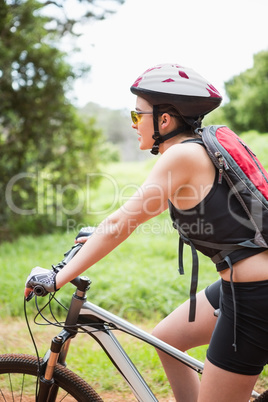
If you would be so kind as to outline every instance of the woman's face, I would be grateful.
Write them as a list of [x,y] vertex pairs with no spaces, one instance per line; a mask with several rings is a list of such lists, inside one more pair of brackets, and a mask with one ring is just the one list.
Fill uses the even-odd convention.
[[153,109],[152,105],[142,98],[137,96],[136,107],[136,112],[151,112],[151,114],[140,114],[140,120],[137,124],[132,123],[132,127],[137,130],[139,145],[140,149],[143,150],[151,149],[155,140],[152,137],[154,133],[153,116]]

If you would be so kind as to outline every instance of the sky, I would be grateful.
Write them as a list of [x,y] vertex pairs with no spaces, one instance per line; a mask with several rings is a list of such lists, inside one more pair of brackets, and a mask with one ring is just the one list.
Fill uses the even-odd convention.
[[[202,75],[218,89],[225,99],[224,82],[253,66],[253,55],[262,50],[268,50],[268,0],[133,0],[126,0],[124,5],[120,6],[116,14],[105,20],[93,22],[83,26],[83,34],[77,43],[81,48],[79,60],[91,65],[91,72],[87,77],[81,80],[77,80],[74,87],[77,106],[82,107],[90,101],[113,109],[134,109],[136,99],[129,89],[136,78],[148,68],[161,63],[175,63],[192,68]],[[72,6],[74,13],[77,2]]]

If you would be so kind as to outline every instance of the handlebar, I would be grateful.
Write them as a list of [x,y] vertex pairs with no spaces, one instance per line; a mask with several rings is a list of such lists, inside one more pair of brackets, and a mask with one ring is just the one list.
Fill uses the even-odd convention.
[[37,296],[43,296],[47,293],[43,286],[41,285],[36,285],[33,289],[33,293]]
[[[79,276],[70,281],[70,283],[71,283],[79,290],[83,292],[89,289],[89,284],[90,286],[91,282],[89,278],[85,276]],[[46,295],[48,293],[42,285],[36,285],[33,289],[33,293],[37,296],[41,297]]]
[[[76,255],[83,245],[83,243],[77,243],[68,251],[64,255],[64,259],[56,265],[52,265],[53,270],[57,273]],[[87,277],[83,276],[79,276],[70,281],[78,290],[85,291],[88,289],[91,282]],[[76,237],[77,240],[80,237],[89,237],[94,233],[95,228],[90,226],[82,228]],[[47,294],[47,292],[42,285],[36,285],[33,289],[33,293],[37,296],[43,296]]]

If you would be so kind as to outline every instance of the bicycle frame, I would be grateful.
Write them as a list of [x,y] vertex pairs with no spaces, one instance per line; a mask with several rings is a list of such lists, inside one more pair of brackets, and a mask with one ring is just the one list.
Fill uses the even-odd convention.
[[85,302],[81,310],[80,319],[87,319],[88,315],[92,321],[92,317],[94,317],[99,321],[100,319],[103,323],[103,330],[96,332],[96,328],[93,326],[87,326],[83,329],[97,340],[114,365],[124,378],[138,400],[144,402],[148,402],[157,401],[151,390],[134,365],[114,334],[114,330],[120,330],[145,342],[165,352],[188,365],[200,373],[202,373],[203,367],[202,363],[160,340],[122,319],[103,309],[91,303]]
[[[38,401],[45,401],[50,390],[51,384],[49,383],[53,378],[53,370],[57,361],[62,364],[65,364],[71,338],[75,337],[77,330],[76,325],[81,323],[81,329],[97,341],[103,349],[113,364],[128,384],[138,401],[143,402],[156,402],[157,399],[127,354],[115,335],[113,331],[118,330],[133,336],[174,357],[199,373],[203,372],[203,363],[160,340],[108,311],[87,301],[85,296],[87,288],[83,291],[77,289],[73,296],[68,314],[66,320],[64,330],[56,337],[52,340],[52,348],[47,353],[44,359],[45,363],[44,375],[45,381],[40,380],[40,388]],[[257,392],[253,391],[252,396],[258,396]],[[51,402],[53,398],[49,393]],[[53,392],[57,392],[54,388]]]

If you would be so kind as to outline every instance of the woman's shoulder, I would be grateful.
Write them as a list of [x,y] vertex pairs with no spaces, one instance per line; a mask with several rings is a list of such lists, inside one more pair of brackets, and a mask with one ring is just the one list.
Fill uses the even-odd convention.
[[188,142],[182,143],[175,144],[168,148],[159,158],[155,166],[155,171],[157,175],[160,172],[166,172],[166,174],[172,174],[172,178],[179,175],[184,183],[188,183],[205,182],[208,177],[212,179],[215,175],[215,168],[205,149],[201,144],[192,142]]
[[204,146],[199,143],[191,142],[184,142],[175,144],[166,149],[159,159],[159,163],[164,163],[168,161],[179,165],[187,163],[188,164],[198,164],[206,162],[210,159],[209,158],[205,149]]
[[200,191],[201,186],[208,186],[213,185],[215,174],[215,168],[202,145],[195,143],[179,143],[171,146],[160,156],[149,175],[147,179],[146,183],[156,183],[162,186],[168,186],[168,199],[180,189],[181,190],[186,186],[192,185],[195,191]]

